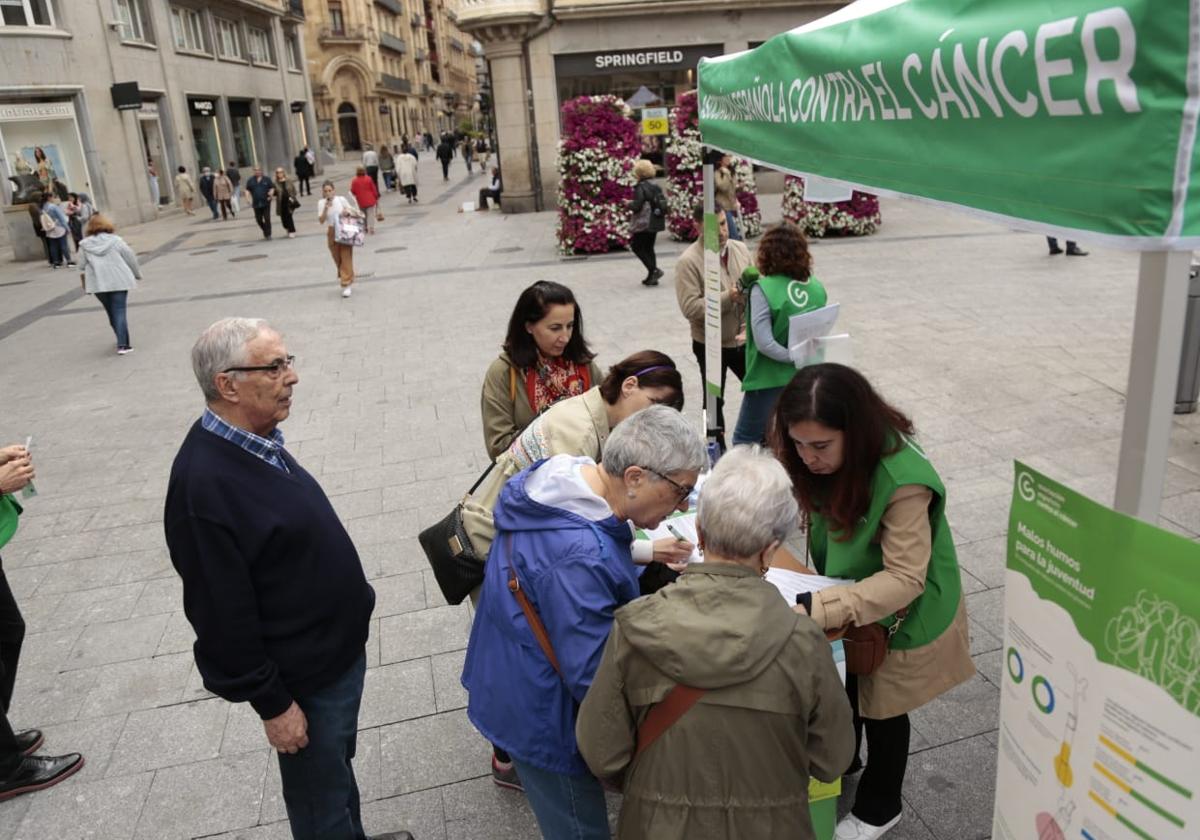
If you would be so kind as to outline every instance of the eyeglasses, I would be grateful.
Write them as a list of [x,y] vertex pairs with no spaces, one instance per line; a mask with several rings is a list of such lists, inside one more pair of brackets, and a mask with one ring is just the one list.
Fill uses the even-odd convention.
[[273,379],[279,377],[285,369],[289,370],[294,369],[296,358],[294,355],[289,355],[284,358],[278,359],[267,365],[230,367],[222,371],[223,373],[242,372],[263,372],[267,373],[268,377]]
[[679,504],[693,492],[695,486],[689,486],[678,483],[667,476],[651,468],[643,466],[643,469],[671,485],[677,493],[676,504]]

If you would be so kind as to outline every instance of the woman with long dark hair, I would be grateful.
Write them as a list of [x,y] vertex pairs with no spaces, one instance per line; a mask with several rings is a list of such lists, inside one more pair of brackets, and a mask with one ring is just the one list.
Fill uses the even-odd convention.
[[[914,439],[912,420],[881,397],[861,374],[845,365],[821,364],[802,368],[780,394],[771,423],[771,445],[788,472],[808,526],[808,550],[819,572],[856,581],[811,594],[797,607],[827,631],[883,625],[888,648],[883,664],[868,674],[848,674],[846,687],[855,713],[856,740],[860,747],[864,727],[869,757],[850,814],[837,826],[837,839],[876,840],[899,821],[910,734],[909,713],[971,677],[975,671],[969,652],[967,617],[952,534],[945,515],[946,491],[937,473]],[[857,756],[849,772],[860,766]]]
[[787,347],[790,317],[826,306],[827,295],[823,284],[812,276],[812,259],[804,234],[797,226],[784,222],[770,229],[763,235],[756,257],[756,264],[759,275],[749,290],[749,304],[746,310],[747,330],[745,375],[742,379],[743,400],[733,435],[733,445],[759,443],[763,441],[771,411],[780,392],[797,370]]
[[600,371],[593,361],[595,355],[589,348],[583,336],[582,314],[571,290],[564,285],[550,281],[539,281],[522,291],[511,316],[502,352],[488,369],[482,386],[481,407],[486,450],[494,460],[537,415],[561,399],[582,394],[600,380]]

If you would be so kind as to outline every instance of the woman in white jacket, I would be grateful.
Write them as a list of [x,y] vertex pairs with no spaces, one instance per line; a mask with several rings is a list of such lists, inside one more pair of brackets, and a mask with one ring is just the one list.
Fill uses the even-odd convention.
[[417,159],[409,146],[405,146],[402,153],[396,160],[399,182],[407,199],[410,204],[417,200]]
[[89,219],[78,252],[78,266],[81,271],[81,282],[85,292],[96,296],[104,307],[117,341],[117,355],[124,355],[132,351],[126,316],[126,300],[128,291],[136,287],[137,280],[141,279],[140,269],[135,253],[123,239],[115,234],[113,224],[105,215],[97,213]]

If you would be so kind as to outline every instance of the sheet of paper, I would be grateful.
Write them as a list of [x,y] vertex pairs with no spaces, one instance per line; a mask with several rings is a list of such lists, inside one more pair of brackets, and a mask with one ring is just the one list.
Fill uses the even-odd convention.
[[[694,510],[687,513],[679,514],[664,520],[660,526],[654,529],[647,529],[643,531],[646,537],[652,541],[660,539],[674,538],[667,526],[669,525],[674,528],[684,537],[695,546],[698,541],[696,529],[696,515]],[[694,548],[689,559],[690,563],[702,562],[702,558],[698,550]]]
[[797,594],[809,592],[817,592],[832,586],[853,584],[854,580],[816,575],[809,575],[778,568],[770,568],[764,578],[776,587],[789,605],[795,605]]
[[788,347],[792,348],[808,340],[824,336],[829,333],[837,319],[841,304],[833,303],[815,310],[792,316],[789,320],[789,328]]

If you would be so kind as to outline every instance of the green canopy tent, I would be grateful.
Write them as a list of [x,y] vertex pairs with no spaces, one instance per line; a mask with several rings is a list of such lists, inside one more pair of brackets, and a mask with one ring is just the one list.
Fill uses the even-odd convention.
[[1200,0],[1168,4],[1140,0],[861,0],[821,19],[775,37],[754,50],[700,61],[699,118],[703,143],[794,174],[824,176],[876,193],[909,197],[960,210],[1018,228],[1142,252],[1115,508],[1154,522],[1160,505],[1184,324],[1190,250],[1200,246],[1200,191],[1190,191],[1198,170],[1195,141],[1200,101]]

